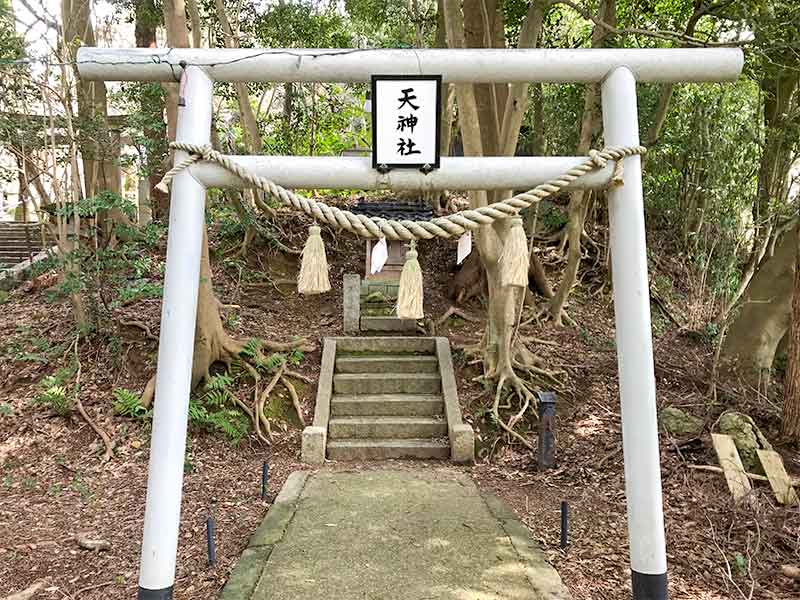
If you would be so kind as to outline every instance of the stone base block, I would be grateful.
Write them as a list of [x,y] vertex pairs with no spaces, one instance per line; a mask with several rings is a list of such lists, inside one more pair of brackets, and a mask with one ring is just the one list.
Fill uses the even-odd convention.
[[303,463],[314,465],[321,465],[325,462],[326,444],[326,437],[327,433],[325,427],[309,426],[304,429],[302,436],[301,455],[301,459]]
[[474,433],[470,425],[464,424],[453,425],[450,436],[451,448],[451,460],[456,463],[474,463],[475,450]]

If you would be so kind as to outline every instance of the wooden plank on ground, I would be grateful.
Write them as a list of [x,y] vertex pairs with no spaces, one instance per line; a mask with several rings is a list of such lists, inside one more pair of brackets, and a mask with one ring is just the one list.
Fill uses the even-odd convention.
[[794,505],[798,504],[798,497],[792,485],[791,480],[786,471],[782,460],[779,454],[773,451],[765,450],[758,450],[758,455],[765,472],[778,502],[785,505]]
[[732,437],[724,434],[716,434],[712,433],[712,442],[720,464],[722,468],[730,491],[736,501],[738,501],[749,496],[752,489]]

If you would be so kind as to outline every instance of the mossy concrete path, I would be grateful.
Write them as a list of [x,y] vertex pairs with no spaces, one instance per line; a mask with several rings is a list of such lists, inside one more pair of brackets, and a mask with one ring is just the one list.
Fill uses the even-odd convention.
[[468,600],[565,600],[570,597],[554,569],[547,564],[525,528],[502,501],[482,494],[465,472],[450,468],[409,470],[327,471],[293,473],[249,544],[223,592],[223,600],[352,600],[424,600],[439,599]]

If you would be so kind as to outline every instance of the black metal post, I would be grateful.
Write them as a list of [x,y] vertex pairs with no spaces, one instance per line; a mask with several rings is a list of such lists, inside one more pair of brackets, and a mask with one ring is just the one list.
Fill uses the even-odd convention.
[[267,461],[265,461],[262,466],[261,489],[261,498],[265,500],[267,496],[269,473],[269,465]]
[[556,396],[555,392],[546,391],[538,393],[539,401],[539,429],[538,452],[537,462],[539,470],[547,470],[555,467],[555,425],[556,403]]
[[562,550],[567,548],[568,544],[568,505],[566,500],[561,501],[561,524],[560,547]]
[[213,517],[209,516],[206,521],[207,529],[207,538],[208,558],[208,562],[209,566],[214,566],[216,561],[216,554],[214,536],[214,529],[215,531],[214,521]]

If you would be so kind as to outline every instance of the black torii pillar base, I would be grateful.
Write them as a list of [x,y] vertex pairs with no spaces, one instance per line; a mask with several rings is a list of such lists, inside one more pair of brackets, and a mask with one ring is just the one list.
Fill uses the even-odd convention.
[[668,600],[667,583],[667,574],[645,574],[632,571],[633,600]]
[[172,600],[173,596],[173,586],[157,590],[151,590],[139,587],[137,598],[137,600]]

